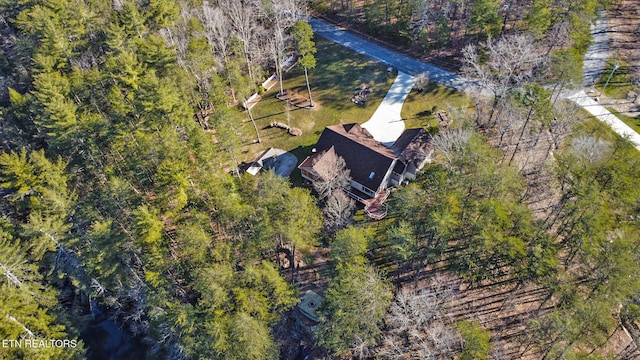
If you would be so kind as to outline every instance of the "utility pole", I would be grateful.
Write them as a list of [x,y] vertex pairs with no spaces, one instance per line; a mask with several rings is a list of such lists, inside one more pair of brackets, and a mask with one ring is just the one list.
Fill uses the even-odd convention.
[[605,90],[611,79],[614,73],[619,67],[619,63],[617,60],[616,63],[609,76],[602,90],[601,95],[604,95],[605,91]]

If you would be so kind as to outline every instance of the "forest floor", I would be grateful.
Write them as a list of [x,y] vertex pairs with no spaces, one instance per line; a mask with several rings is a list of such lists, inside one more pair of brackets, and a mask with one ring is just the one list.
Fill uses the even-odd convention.
[[640,44],[640,7],[637,0],[622,0],[615,4],[608,14],[609,29],[609,33],[611,40],[610,50],[613,55],[617,55],[635,71],[640,71],[640,49],[637,44]]
[[[591,90],[599,94],[600,103],[615,109],[614,113],[619,113],[622,120],[633,128],[636,132],[640,132],[640,95],[636,100],[627,96],[631,87],[628,82],[634,75],[640,77],[640,39],[640,8],[637,0],[622,0],[615,4],[607,14],[608,22],[608,35],[610,39],[609,50],[610,65],[598,83],[598,89]],[[611,73],[611,65],[618,60],[620,68],[616,72],[607,86],[607,96],[600,93],[604,84]]]

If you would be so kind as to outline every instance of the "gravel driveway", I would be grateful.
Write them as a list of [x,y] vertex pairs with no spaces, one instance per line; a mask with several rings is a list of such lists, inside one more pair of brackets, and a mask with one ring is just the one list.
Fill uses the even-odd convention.
[[609,54],[610,41],[608,31],[608,23],[605,15],[601,14],[600,18],[595,23],[591,25],[592,44],[588,48],[584,58],[583,69],[584,76],[583,83],[583,87],[588,88],[594,85],[594,84],[600,77],[606,67]]

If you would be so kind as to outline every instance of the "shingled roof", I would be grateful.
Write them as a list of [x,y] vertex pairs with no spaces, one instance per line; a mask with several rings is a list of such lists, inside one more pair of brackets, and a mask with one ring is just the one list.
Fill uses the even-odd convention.
[[413,162],[419,164],[423,162],[428,153],[432,152],[434,148],[431,137],[423,128],[414,128],[410,129],[406,129],[398,139],[394,143],[391,147],[394,152],[401,161],[406,164]]
[[315,148],[317,153],[311,156],[300,165],[300,167],[313,167],[317,158],[332,148],[334,152],[343,158],[350,172],[352,180],[357,182],[375,191],[378,190],[390,166],[397,157],[393,150],[383,145],[374,139],[369,132],[358,124],[354,123],[328,126],[323,132]]
[[314,153],[302,162],[298,168],[312,168],[321,157],[328,152],[333,152],[343,158],[350,173],[352,180],[376,192],[380,189],[385,176],[393,164],[394,172],[403,173],[407,164],[417,161],[422,162],[427,150],[432,148],[429,135],[422,129],[407,129],[390,148],[374,139],[368,131],[356,123],[327,126],[321,135],[315,147]]

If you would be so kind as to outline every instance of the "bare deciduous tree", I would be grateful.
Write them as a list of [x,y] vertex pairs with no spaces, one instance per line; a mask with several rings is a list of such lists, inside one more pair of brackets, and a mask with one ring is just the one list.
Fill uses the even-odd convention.
[[498,147],[502,149],[506,154],[506,147],[512,145],[512,141],[509,141],[507,134],[512,134],[521,127],[524,121],[523,120],[526,116],[523,109],[517,106],[512,102],[507,102],[500,113],[495,118],[495,129],[499,136],[498,143]]
[[350,198],[340,189],[334,189],[328,197],[322,210],[325,217],[325,221],[324,225],[325,229],[331,233],[334,233],[344,228],[351,223],[352,214],[355,207],[355,202]]
[[417,75],[416,78],[417,79],[415,84],[414,87],[417,91],[421,92],[425,90],[429,84],[430,80],[428,74],[424,72]]
[[205,36],[209,44],[214,51],[214,55],[218,55],[218,60],[222,65],[226,64],[228,54],[229,42],[230,44],[232,34],[231,29],[232,28],[228,18],[224,14],[221,8],[211,5],[208,1],[204,1],[201,9],[197,12],[197,16],[201,22],[205,30]]
[[338,189],[345,188],[349,185],[350,177],[350,170],[347,169],[344,159],[336,154],[332,147],[324,153],[320,155],[314,164],[313,168],[320,178],[312,183],[315,190],[319,195],[321,199],[328,197],[334,190]]
[[277,77],[278,77],[278,84],[280,89],[278,95],[284,95],[283,82],[283,70],[282,66],[285,61],[285,49],[286,51],[285,34],[282,29],[276,28],[274,31],[274,36],[267,39],[269,46],[273,59]]
[[550,121],[548,132],[550,136],[550,147],[549,152],[552,150],[558,151],[562,141],[569,133],[578,120],[578,107],[574,102],[563,101],[555,104],[553,111],[554,116],[551,122]]
[[260,13],[260,2],[253,0],[219,0],[218,4],[224,13],[228,17],[236,35],[242,44],[249,77],[251,80],[255,80],[252,68],[253,68],[252,46],[256,37],[256,33],[259,32],[258,25],[259,24],[258,17]]
[[472,131],[468,129],[456,128],[437,134],[433,139],[433,143],[436,150],[438,152],[444,157],[447,163],[451,163],[454,157],[454,154],[463,150],[469,141],[472,135]]
[[519,34],[501,37],[498,41],[488,41],[483,45],[488,54],[488,58],[485,62],[475,45],[469,45],[463,49],[463,71],[466,75],[476,78],[481,86],[486,88],[494,94],[494,101],[487,123],[491,125],[496,111],[508,92],[513,89],[531,81],[535,69],[543,62],[544,56],[537,51],[534,39],[530,36]]
[[289,41],[290,37],[287,33],[287,29],[291,28],[304,14],[305,10],[304,5],[298,0],[272,0],[274,1],[262,3],[262,10],[271,25],[271,32],[273,33],[269,40],[271,52],[275,65],[277,75],[279,80],[280,94],[283,94],[283,69],[282,67],[285,61]]
[[591,136],[582,136],[575,138],[572,142],[572,152],[578,156],[583,158],[592,165],[604,159],[609,155],[612,144],[605,140]]
[[398,293],[386,319],[388,330],[381,345],[376,354],[385,359],[396,359],[400,358],[413,359],[427,359],[452,358],[453,353],[457,346],[458,336],[455,330],[450,326],[451,321],[447,316],[444,306],[453,294],[452,284],[448,283],[444,278],[438,277],[433,280],[432,286],[421,291],[403,290]]

